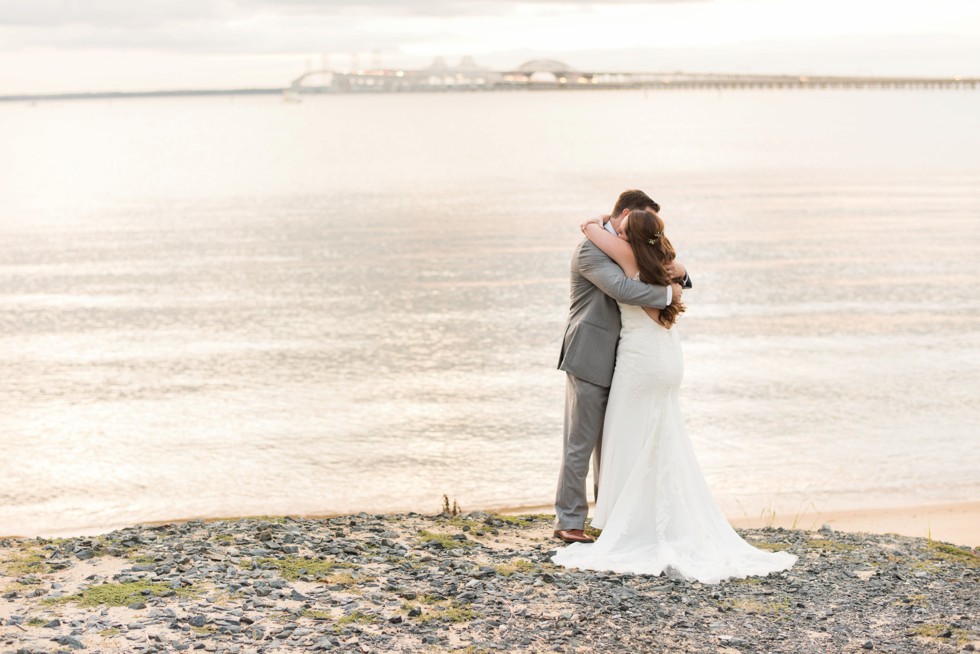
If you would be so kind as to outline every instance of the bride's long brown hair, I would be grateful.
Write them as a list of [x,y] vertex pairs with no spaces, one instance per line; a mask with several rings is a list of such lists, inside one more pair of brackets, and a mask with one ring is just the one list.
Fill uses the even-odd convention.
[[[657,213],[644,210],[634,210],[629,213],[625,228],[625,232],[636,260],[639,271],[640,281],[648,284],[660,286],[669,286],[673,281],[668,275],[665,266],[676,258],[676,253],[671,243],[664,233],[664,223]],[[686,310],[681,301],[674,301],[672,304],[659,311],[660,323],[669,328],[675,323],[679,314]]]

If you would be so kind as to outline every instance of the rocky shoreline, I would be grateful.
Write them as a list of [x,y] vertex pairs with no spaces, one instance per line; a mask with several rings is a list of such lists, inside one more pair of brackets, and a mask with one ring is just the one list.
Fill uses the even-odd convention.
[[640,575],[585,572],[554,567],[549,558],[561,544],[551,536],[553,515],[506,516],[486,513],[423,515],[361,515],[328,518],[268,517],[130,527],[99,536],[62,539],[0,539],[0,653],[201,651],[218,653],[339,652],[716,652],[959,652],[980,648],[980,558],[977,551],[927,540],[897,536],[771,529],[741,530],[743,536],[761,548],[792,551],[801,560],[785,573],[708,585]]

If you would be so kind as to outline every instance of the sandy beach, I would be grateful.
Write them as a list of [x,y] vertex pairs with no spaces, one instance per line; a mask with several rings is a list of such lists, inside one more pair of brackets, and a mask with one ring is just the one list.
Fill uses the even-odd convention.
[[[874,508],[851,510],[809,511],[795,515],[767,513],[756,517],[728,515],[729,521],[737,528],[755,529],[769,527],[781,527],[787,529],[817,530],[824,525],[828,525],[836,531],[879,534],[893,534],[930,539],[973,547],[980,547],[980,502],[969,502],[890,508]],[[500,510],[503,514],[514,515],[525,513],[553,513],[553,507],[543,505],[530,507],[517,507]]]
[[[754,517],[728,515],[731,524],[739,529],[756,529],[770,527],[816,531],[825,524],[837,531],[878,534],[895,534],[929,539],[972,547],[980,547],[980,502],[967,502],[891,508],[873,508],[852,510],[810,511],[796,515],[784,514],[766,514]],[[553,506],[540,505],[493,509],[504,515],[537,514],[553,514]],[[102,528],[92,527],[72,532],[44,533],[45,537],[96,536],[124,526],[116,525]],[[322,519],[336,517],[337,514],[304,515],[305,518]],[[157,521],[140,523],[148,526],[189,519],[175,518],[169,521]],[[37,535],[0,533],[0,537],[21,538]],[[236,519],[234,515],[203,518],[208,521]]]
[[768,526],[788,528],[817,529],[826,523],[836,531],[857,532],[881,534],[889,533],[936,540],[974,547],[980,546],[980,502],[970,502],[906,507],[812,512],[796,516],[778,514],[771,519],[767,516],[752,518],[729,518],[736,528],[756,528]]

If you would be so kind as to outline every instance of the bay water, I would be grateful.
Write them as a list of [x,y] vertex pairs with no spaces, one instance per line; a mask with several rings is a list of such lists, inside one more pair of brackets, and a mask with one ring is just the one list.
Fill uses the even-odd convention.
[[731,517],[977,500],[980,495],[980,285],[980,95],[974,91],[632,91],[315,96],[296,105],[273,97],[201,97],[0,104],[0,535],[94,533],[134,522],[220,516],[440,510],[444,493],[466,510],[549,505],[553,500],[560,455],[565,379],[556,367],[567,307],[569,262],[583,220],[609,211],[624,188],[643,188],[661,204],[668,233],[695,282],[679,325],[687,363],[681,401],[698,457],[718,501]]

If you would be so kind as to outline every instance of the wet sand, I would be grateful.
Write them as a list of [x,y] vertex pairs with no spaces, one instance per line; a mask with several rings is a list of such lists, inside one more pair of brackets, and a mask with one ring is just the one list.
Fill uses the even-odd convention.
[[816,529],[827,523],[836,531],[873,533],[880,534],[890,533],[914,537],[920,537],[974,547],[980,546],[980,502],[889,508],[848,510],[808,513],[800,516],[778,515],[771,521],[765,518],[730,518],[736,528],[755,528],[767,526],[794,528],[811,529]]
[[[980,546],[980,502],[969,502],[890,508],[874,508],[851,510],[821,511],[808,511],[797,515],[781,514],[752,517],[728,515],[730,522],[737,528],[755,529],[766,527],[782,527],[788,529],[816,530],[826,524],[836,531],[882,534],[893,534],[924,538],[974,547]],[[519,507],[502,510],[504,514],[539,513],[553,513],[553,506]]]

